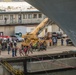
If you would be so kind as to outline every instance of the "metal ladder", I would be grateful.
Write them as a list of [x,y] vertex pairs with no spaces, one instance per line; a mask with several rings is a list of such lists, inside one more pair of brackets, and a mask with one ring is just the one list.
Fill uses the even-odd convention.
[[1,65],[6,69],[13,75],[24,75],[23,71],[15,69],[7,62],[5,61],[1,61]]

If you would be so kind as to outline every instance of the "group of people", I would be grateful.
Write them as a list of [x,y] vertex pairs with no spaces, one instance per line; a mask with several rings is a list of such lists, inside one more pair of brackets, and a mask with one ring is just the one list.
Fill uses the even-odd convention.
[[[11,41],[13,40],[9,41],[11,40],[2,40],[1,38],[0,43],[0,54],[1,56],[1,51],[3,51],[7,50],[7,52],[9,55],[11,51],[12,53],[12,57],[13,57],[17,56],[17,52],[19,52],[20,56],[23,55],[23,56],[26,55],[26,51],[27,51],[28,47],[23,47],[25,48],[21,47],[20,48],[17,46],[17,42],[15,40]],[[25,49],[26,49],[27,50],[25,50]]]
[[[51,46],[56,46],[58,42],[58,41],[57,37],[52,37],[49,41],[49,46],[50,46],[53,45]],[[60,39],[61,46],[65,45],[64,44],[64,38],[62,36]],[[68,38],[65,38],[66,45],[68,45]]]
[[[68,38],[68,36],[65,40],[66,44],[67,47],[69,43]],[[61,38],[61,44],[63,47],[64,43],[64,38]]]
[[3,51],[7,50],[8,52],[9,55],[11,50],[12,50],[12,56],[16,56],[17,50],[17,42],[16,41],[12,41],[1,39],[0,42],[0,55],[2,50]]
[[[34,50],[39,50],[37,51],[46,50],[47,46],[47,45],[46,41],[42,42],[39,42],[39,41],[35,43],[30,42],[29,45],[30,46],[20,46],[22,47],[17,46],[17,42],[13,40],[14,41],[8,41],[10,40],[4,41],[5,40],[0,40],[0,53],[1,55],[1,51],[5,50],[9,51],[8,52],[9,55],[11,50],[12,54],[12,57],[17,56],[17,52],[19,52],[20,56],[24,56],[30,54],[28,53],[33,53]],[[57,41],[58,41],[57,37],[54,37],[51,39],[52,45],[57,45]],[[64,43],[64,38],[61,38],[61,44],[63,47]],[[67,38],[66,40],[66,46],[67,44]],[[51,44],[50,45],[51,47]]]
[[0,55],[2,50],[3,51],[7,50],[7,52],[9,55],[11,51],[12,53],[12,57],[18,56],[17,55],[18,51],[20,55],[20,56],[24,56],[29,54],[31,52],[32,54],[34,50],[38,50],[38,51],[42,50],[46,50],[46,42],[44,41],[43,43],[38,41],[39,42],[34,43],[30,42],[29,45],[30,46],[22,46],[21,44],[21,47],[18,46],[16,41],[15,40],[11,40],[11,42],[8,38],[8,40],[0,40]]
[[[36,43],[30,42],[28,46],[21,46],[21,49],[19,49],[20,56],[24,55],[25,54],[26,55],[27,55],[31,52],[32,54],[34,50],[37,51],[46,50],[46,46],[47,46],[45,41],[41,42],[37,41]],[[24,54],[22,53],[24,52]]]

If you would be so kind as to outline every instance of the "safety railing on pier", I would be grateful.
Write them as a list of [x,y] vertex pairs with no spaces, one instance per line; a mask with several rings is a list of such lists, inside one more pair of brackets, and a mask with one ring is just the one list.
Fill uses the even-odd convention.
[[14,67],[12,66],[7,62],[5,61],[1,61],[1,65],[7,70],[10,72],[8,73],[11,73],[13,75],[24,75],[23,71],[12,68]]

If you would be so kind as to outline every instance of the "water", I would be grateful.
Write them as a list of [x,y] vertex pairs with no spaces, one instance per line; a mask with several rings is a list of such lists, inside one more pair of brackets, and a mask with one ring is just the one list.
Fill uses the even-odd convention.
[[40,73],[34,74],[28,74],[31,75],[76,75],[76,69],[74,70],[69,70],[61,71],[49,72]]

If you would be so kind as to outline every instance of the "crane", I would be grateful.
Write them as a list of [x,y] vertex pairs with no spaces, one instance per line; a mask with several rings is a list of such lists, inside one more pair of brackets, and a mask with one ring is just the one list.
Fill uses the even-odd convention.
[[30,42],[33,42],[33,44],[39,42],[37,41],[42,41],[40,40],[39,40],[38,36],[46,26],[47,26],[53,21],[51,21],[47,18],[45,18],[33,31],[22,36],[25,40],[24,41],[23,43],[22,41],[22,46],[28,46]]

